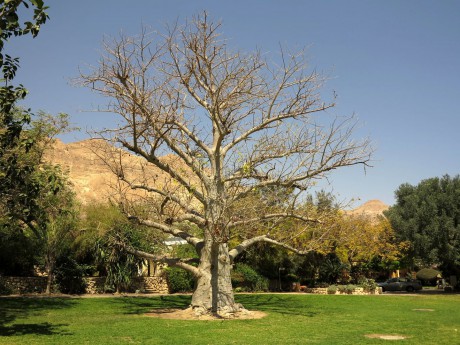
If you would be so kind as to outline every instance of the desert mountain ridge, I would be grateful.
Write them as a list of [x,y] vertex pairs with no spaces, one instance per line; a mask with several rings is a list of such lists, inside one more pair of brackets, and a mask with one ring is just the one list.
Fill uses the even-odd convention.
[[374,217],[381,215],[383,215],[383,212],[389,209],[389,206],[377,199],[373,199],[375,200],[370,200],[366,202],[358,207],[348,211],[346,213],[350,215],[363,215],[361,214],[368,215]]
[[[113,170],[104,161],[105,156],[107,160],[107,153],[116,153],[118,158],[122,160],[124,165],[129,167],[128,173],[140,180],[149,182],[157,185],[166,183],[168,178],[166,174],[151,164],[146,164],[142,158],[116,148],[103,140],[95,139],[87,139],[79,142],[65,143],[56,138],[53,145],[45,154],[45,160],[51,163],[60,165],[63,170],[68,174],[69,179],[73,186],[78,200],[83,204],[98,203],[102,203],[107,201],[109,197],[114,195],[115,189],[120,185]],[[388,209],[388,205],[379,200],[371,200],[352,210],[346,211],[347,214],[356,215],[363,214],[373,216],[381,215],[384,211]],[[166,156],[161,158],[169,164],[180,164],[178,160],[173,156]]]

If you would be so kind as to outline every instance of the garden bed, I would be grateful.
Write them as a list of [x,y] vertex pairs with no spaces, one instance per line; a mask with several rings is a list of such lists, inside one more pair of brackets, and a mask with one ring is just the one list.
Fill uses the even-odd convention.
[[382,293],[381,288],[376,288],[372,290],[368,290],[361,287],[356,287],[348,285],[340,285],[336,286],[331,286],[323,288],[305,288],[304,292],[308,293],[325,295],[329,294],[330,295],[368,295],[372,294],[373,295]]

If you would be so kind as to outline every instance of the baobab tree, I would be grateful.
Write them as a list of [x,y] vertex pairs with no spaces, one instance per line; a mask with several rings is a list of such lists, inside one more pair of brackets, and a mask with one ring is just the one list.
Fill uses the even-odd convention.
[[[205,12],[185,24],[167,28],[166,34],[150,33],[144,29],[139,37],[121,37],[104,43],[105,52],[98,66],[81,75],[81,82],[94,91],[110,98],[107,110],[120,115],[121,121],[117,129],[104,131],[103,136],[148,162],[143,169],[154,166],[167,176],[169,182],[163,184],[149,178],[132,180],[121,165],[113,168],[118,178],[131,188],[145,191],[153,196],[151,209],[138,214],[131,207],[123,206],[127,214],[137,222],[181,238],[194,246],[200,258],[197,267],[184,260],[175,259],[129,249],[132,253],[180,267],[193,273],[197,281],[191,304],[197,312],[234,313],[242,308],[234,301],[230,276],[232,263],[236,256],[256,242],[268,242],[301,253],[313,250],[325,234],[317,231],[321,226],[320,214],[307,207],[300,207],[313,183],[337,168],[368,164],[372,151],[368,140],[356,141],[351,137],[356,123],[353,118],[331,117],[327,110],[334,107],[334,103],[321,101],[320,90],[325,78],[308,69],[303,53],[289,54],[282,50],[272,61],[259,52],[247,54],[232,50],[220,33],[221,24],[212,22]],[[192,224],[200,231],[189,233],[180,226],[185,223]],[[289,232],[276,230],[286,219],[290,225]],[[310,241],[304,243],[298,239],[307,234]],[[236,238],[242,241],[230,248]],[[258,194],[263,202],[254,202]]]

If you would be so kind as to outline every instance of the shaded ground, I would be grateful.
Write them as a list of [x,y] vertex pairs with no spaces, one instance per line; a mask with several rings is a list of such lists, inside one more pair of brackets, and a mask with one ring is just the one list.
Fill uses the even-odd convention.
[[[148,313],[143,315],[163,319],[188,320],[222,320],[223,318],[221,317],[210,315],[198,315],[194,312],[192,308],[183,309],[167,308],[162,309],[155,309]],[[258,311],[245,311],[247,312],[238,313],[230,318],[225,318],[226,319],[236,319],[241,320],[256,319],[260,319],[266,316],[266,313]]]

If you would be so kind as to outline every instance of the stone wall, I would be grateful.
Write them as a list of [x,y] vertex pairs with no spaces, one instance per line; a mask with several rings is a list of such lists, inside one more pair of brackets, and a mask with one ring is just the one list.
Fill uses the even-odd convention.
[[0,277],[0,279],[3,285],[14,294],[39,293],[45,292],[46,288],[47,281],[47,277]]
[[[0,277],[2,284],[13,294],[44,293],[46,289],[47,277]],[[133,290],[142,293],[158,293],[165,294],[169,293],[169,288],[165,277],[159,276],[153,277],[140,277],[134,278],[133,285]],[[104,292],[105,277],[88,277],[83,278],[86,283],[86,294],[103,294]]]
[[156,276],[152,277],[139,277],[141,288],[138,290],[150,293],[157,293],[168,294],[169,292],[169,287],[166,278],[161,276]]
[[86,277],[84,278],[83,278],[86,284],[86,288],[85,290],[87,294],[100,294],[104,293],[104,286],[106,278],[107,277]]
[[[138,292],[143,293],[158,293],[165,294],[169,293],[169,288],[166,279],[163,277],[156,276],[154,277],[137,277],[133,279],[132,289]],[[104,289],[105,277],[88,277],[84,279],[86,283],[86,294],[99,294],[104,293]]]
[[354,289],[352,293],[342,292],[338,290],[333,293],[329,291],[328,293],[328,288],[306,288],[305,291],[306,293],[319,294],[325,295],[328,294],[344,294],[361,295],[376,294],[380,294],[381,292],[381,288],[377,288],[373,291],[370,292],[366,291],[361,287],[358,287]]

